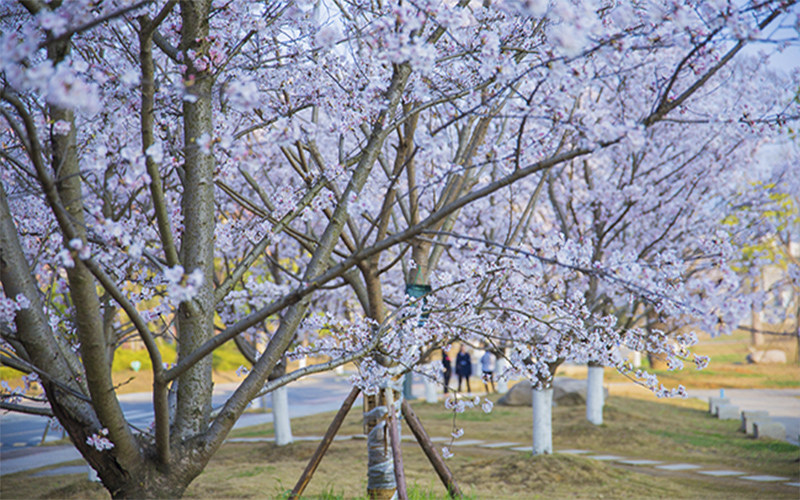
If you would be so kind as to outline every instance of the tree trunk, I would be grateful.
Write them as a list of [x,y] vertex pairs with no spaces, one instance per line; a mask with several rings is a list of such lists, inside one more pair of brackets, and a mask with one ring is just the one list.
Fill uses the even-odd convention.
[[761,319],[761,312],[753,309],[751,315],[752,330],[751,333],[751,342],[752,346],[757,347],[763,346],[765,342],[764,334],[760,333],[763,327]]
[[[387,421],[385,418],[388,413],[384,391],[380,391],[378,395],[364,395],[364,420],[367,437],[368,461],[368,475],[367,494],[370,499],[377,500],[390,499],[394,497],[397,489],[394,471],[394,462],[392,454],[392,449],[388,441]],[[402,401],[400,392],[394,391],[395,405],[391,410],[396,412]]]
[[534,455],[545,454],[552,454],[552,403],[553,391],[552,386],[548,384],[548,387],[540,389],[533,388],[532,400],[533,418],[533,445],[532,452]]
[[[183,0],[180,5],[182,23],[181,44],[187,66],[184,79],[194,83],[185,89],[193,98],[183,100],[184,166],[184,191],[181,200],[184,228],[180,251],[183,267],[187,274],[199,269],[203,276],[203,283],[189,308],[184,301],[178,311],[179,361],[197,349],[214,334],[213,321],[215,306],[213,287],[213,261],[215,214],[214,183],[214,158],[200,142],[214,136],[212,102],[213,76],[206,71],[198,71],[191,63],[190,51],[201,52],[207,48],[208,18],[211,0]],[[173,432],[178,439],[188,439],[205,431],[210,417],[212,388],[212,356],[206,356],[180,376],[178,386],[178,403]]]
[[505,353],[501,353],[497,358],[495,370],[496,378],[496,384],[497,390],[499,394],[504,394],[508,392],[508,383],[506,379],[501,375],[504,373],[506,366],[506,360],[504,356]]
[[639,351],[634,351],[633,353],[632,366],[637,369],[641,367],[641,362],[642,364],[641,357],[641,352]]
[[[765,337],[763,333],[760,333],[763,327],[762,320],[762,312],[754,307],[751,310],[751,342],[752,346],[757,347],[763,346],[765,342]],[[754,291],[759,288],[766,291],[766,287],[763,270],[755,279],[755,283],[753,285]]]
[[285,385],[276,389],[271,393],[272,401],[273,423],[274,427],[276,444],[279,446],[287,445],[293,442],[290,417],[289,412],[288,389]]
[[426,402],[432,404],[437,402],[438,400],[436,388],[437,386],[436,382],[429,377],[424,377],[425,391],[425,396]]
[[601,425],[603,421],[604,394],[603,387],[604,367],[591,364],[588,367],[586,407],[586,417],[588,421],[595,425]]

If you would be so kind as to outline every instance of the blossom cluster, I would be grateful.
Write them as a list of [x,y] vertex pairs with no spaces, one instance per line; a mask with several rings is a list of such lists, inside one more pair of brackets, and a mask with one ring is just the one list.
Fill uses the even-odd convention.
[[4,326],[12,331],[16,331],[14,320],[18,311],[26,309],[31,306],[28,298],[22,294],[18,294],[14,299],[4,296],[0,297],[0,321]]
[[101,452],[107,450],[113,449],[115,445],[107,437],[109,432],[107,428],[102,428],[99,432],[87,437],[86,444],[92,447]]

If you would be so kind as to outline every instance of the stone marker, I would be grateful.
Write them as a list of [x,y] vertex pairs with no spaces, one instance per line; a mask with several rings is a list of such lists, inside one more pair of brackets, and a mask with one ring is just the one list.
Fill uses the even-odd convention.
[[532,403],[532,383],[528,380],[522,380],[517,383],[504,395],[498,399],[497,404],[499,405],[512,406],[530,406]]
[[761,350],[757,350],[749,347],[749,353],[746,357],[746,362],[753,364],[787,364],[787,357],[785,352],[779,349]]
[[740,414],[739,407],[735,405],[729,404],[723,404],[718,406],[717,411],[717,417],[722,420],[740,420]]
[[762,410],[743,410],[741,413],[741,422],[740,431],[744,432],[748,435],[753,435],[753,422],[758,421],[770,421],[769,412]]
[[730,398],[714,397],[709,397],[709,413],[714,416],[717,416],[717,409],[719,405],[724,404],[730,404]]
[[[587,389],[585,380],[569,378],[570,377],[555,377],[552,385],[553,389],[553,406],[560,405],[566,406],[581,405],[586,404],[586,397]],[[530,380],[522,380],[517,383],[504,395],[497,402],[498,405],[510,406],[532,406],[532,393]],[[608,389],[604,387],[604,399],[608,399]]]
[[753,424],[754,430],[753,434],[756,439],[765,437],[780,440],[785,440],[786,434],[785,426],[779,422],[767,421],[768,422],[758,421]]

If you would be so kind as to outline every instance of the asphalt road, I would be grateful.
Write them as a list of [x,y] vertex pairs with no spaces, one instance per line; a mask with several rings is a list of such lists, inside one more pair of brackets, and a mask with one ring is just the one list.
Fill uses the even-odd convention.
[[[332,374],[321,374],[310,376],[290,384],[288,390],[291,417],[310,415],[332,406],[337,409],[351,389],[347,376],[339,376]],[[38,416],[1,412],[0,417],[0,452],[4,455],[11,450],[38,446],[42,441],[49,419]],[[147,429],[154,420],[151,393],[136,393],[124,394],[119,397],[123,411],[131,424],[139,429]],[[221,406],[239,384],[235,383],[215,385],[212,401],[214,407]],[[240,419],[239,426],[243,422],[250,425],[271,421],[271,415],[263,413],[247,413]],[[46,441],[58,440],[63,436],[60,431],[48,431]],[[271,407],[271,397],[264,398],[267,407]]]

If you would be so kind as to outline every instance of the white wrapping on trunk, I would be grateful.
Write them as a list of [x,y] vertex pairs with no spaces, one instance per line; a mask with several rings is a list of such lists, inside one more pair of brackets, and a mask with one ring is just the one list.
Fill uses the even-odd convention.
[[[377,423],[367,436],[368,458],[368,489],[396,489],[396,482],[394,472],[394,465],[387,425],[388,410],[386,406],[379,406],[363,414],[365,421],[377,419]],[[402,393],[400,392],[397,399],[393,404],[399,435],[400,428],[400,410],[402,402]]]

